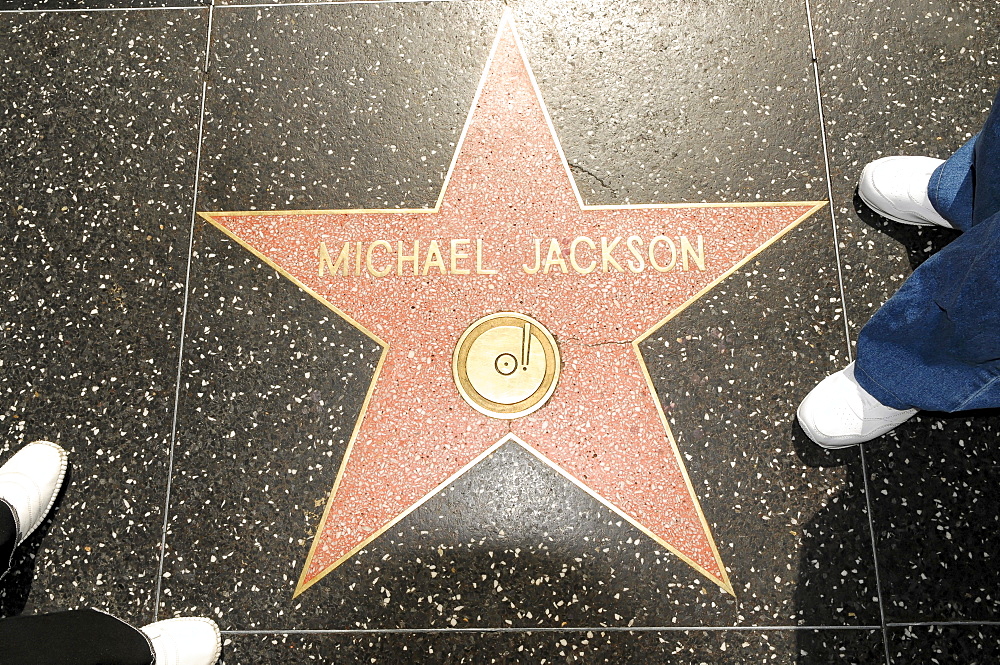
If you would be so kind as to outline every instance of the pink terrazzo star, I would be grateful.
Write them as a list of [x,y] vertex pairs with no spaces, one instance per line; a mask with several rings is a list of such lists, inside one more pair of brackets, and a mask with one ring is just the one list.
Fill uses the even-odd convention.
[[[295,592],[303,592],[506,440],[518,442],[731,594],[733,589],[637,348],[641,340],[747,260],[821,207],[824,203],[615,206],[582,206],[508,13],[504,18],[441,197],[435,209],[250,213],[203,213],[204,217],[384,345],[385,350]],[[563,358],[561,377],[547,405],[520,419],[502,420],[483,415],[462,400],[452,375],[452,355],[461,333],[475,321],[494,312],[519,312],[537,319],[553,333]]]

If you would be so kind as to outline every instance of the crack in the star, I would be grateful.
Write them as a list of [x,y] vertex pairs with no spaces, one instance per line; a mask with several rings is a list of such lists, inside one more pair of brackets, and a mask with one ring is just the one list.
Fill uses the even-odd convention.
[[587,175],[598,181],[603,187],[613,193],[615,192],[615,189],[608,184],[603,178],[586,168],[575,163],[568,165],[572,171],[578,171]]
[[595,347],[609,345],[623,345],[632,344],[634,340],[611,340],[596,342],[583,342],[579,337],[559,337],[559,343],[572,343],[587,347]]

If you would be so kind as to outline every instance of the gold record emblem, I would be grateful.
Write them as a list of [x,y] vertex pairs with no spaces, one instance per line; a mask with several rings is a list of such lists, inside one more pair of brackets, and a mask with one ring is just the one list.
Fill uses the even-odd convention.
[[555,390],[560,370],[560,356],[556,343],[549,331],[533,318],[519,313],[502,312],[487,316],[473,323],[460,337],[453,356],[453,373],[459,392],[468,404],[483,414],[500,419],[515,419],[529,414],[542,407]]

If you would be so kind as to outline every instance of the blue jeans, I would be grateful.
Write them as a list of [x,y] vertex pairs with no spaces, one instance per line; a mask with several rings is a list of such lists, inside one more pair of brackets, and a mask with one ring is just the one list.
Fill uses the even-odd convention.
[[859,334],[855,375],[860,385],[885,406],[949,412],[1000,406],[1000,98],[999,94],[982,131],[935,171],[927,188],[933,207],[963,234],[917,268],[895,295],[880,308]]

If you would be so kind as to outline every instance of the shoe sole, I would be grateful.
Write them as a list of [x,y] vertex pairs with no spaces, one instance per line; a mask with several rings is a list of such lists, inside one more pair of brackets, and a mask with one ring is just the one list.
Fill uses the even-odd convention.
[[867,199],[860,187],[857,191],[859,197],[868,207],[879,215],[892,221],[899,223],[922,227],[940,227],[940,225],[929,222],[904,219],[883,210]]
[[54,449],[58,452],[60,459],[60,470],[56,482],[54,490],[38,524],[32,527],[30,531],[23,535],[17,544],[18,546],[22,543],[43,523],[50,512],[61,490],[68,467],[68,454],[60,445],[47,441],[36,441],[28,445],[45,445]]

